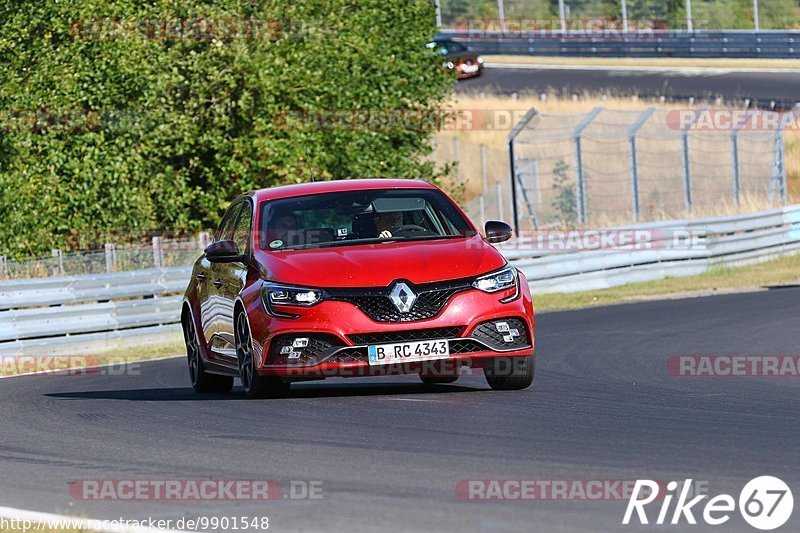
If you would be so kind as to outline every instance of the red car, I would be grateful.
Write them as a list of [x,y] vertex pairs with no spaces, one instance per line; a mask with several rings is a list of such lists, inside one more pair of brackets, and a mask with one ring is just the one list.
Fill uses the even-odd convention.
[[424,383],[453,383],[464,365],[482,369],[491,388],[506,390],[527,388],[534,378],[534,320],[532,300],[526,279],[489,243],[509,240],[512,229],[503,222],[487,221],[484,238],[455,203],[437,187],[420,180],[366,179],[281,186],[245,194],[231,204],[204,255],[196,262],[183,304],[182,321],[192,385],[197,392],[229,392],[237,375],[248,397],[278,397],[288,394],[291,382],[347,376],[374,376],[418,373]]

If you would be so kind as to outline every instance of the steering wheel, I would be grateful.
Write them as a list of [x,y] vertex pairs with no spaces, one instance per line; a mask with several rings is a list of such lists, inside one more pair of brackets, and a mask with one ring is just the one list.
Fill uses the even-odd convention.
[[416,234],[423,233],[427,233],[430,231],[425,228],[419,225],[411,224],[406,224],[391,228],[391,232],[393,236],[402,236],[407,235],[412,236]]

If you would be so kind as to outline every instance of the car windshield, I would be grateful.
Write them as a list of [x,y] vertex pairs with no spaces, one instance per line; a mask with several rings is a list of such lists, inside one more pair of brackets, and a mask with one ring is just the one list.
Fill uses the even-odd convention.
[[437,55],[446,55],[452,53],[463,52],[467,50],[467,48],[461,44],[457,42],[453,41],[435,41],[428,44],[427,48],[434,50]]
[[426,189],[393,189],[389,190],[371,190],[318,194],[263,202],[260,206],[260,245],[262,249],[279,251],[285,250],[385,242],[450,238],[463,236],[472,231],[470,225],[449,199],[438,190]]

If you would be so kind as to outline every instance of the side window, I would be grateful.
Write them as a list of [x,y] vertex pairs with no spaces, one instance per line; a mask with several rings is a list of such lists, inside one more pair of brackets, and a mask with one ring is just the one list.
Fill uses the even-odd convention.
[[233,239],[240,253],[245,253],[250,251],[250,239],[252,224],[252,208],[249,202],[247,201],[242,202],[242,209],[235,227],[233,234]]
[[235,223],[242,204],[238,203],[229,208],[224,217],[215,235],[215,241],[228,240],[232,240],[233,231],[233,227]]

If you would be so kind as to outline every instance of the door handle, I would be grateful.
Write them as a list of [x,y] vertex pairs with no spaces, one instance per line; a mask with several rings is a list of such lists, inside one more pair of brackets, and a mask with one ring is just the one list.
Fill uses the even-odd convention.
[[215,279],[213,282],[214,286],[217,288],[221,288],[223,284],[223,281],[220,279]]
[[196,275],[196,279],[201,282],[206,280],[207,278],[208,277],[204,274],[200,273]]

